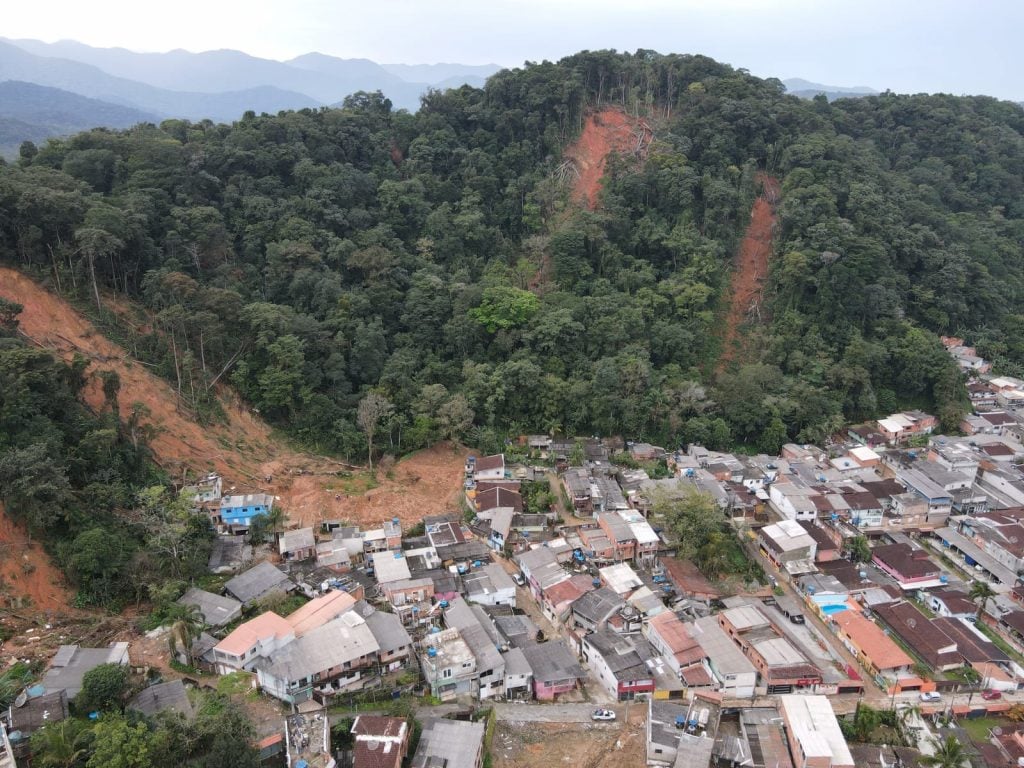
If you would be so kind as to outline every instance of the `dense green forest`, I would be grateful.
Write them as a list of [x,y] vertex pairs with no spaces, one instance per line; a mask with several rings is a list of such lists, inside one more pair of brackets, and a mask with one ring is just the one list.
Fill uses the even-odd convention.
[[70,366],[24,341],[16,335],[20,307],[0,298],[0,498],[11,515],[25,524],[30,533],[43,541],[77,590],[78,603],[116,608],[127,601],[178,596],[188,580],[206,571],[213,531],[207,515],[193,513],[189,505],[164,488],[163,479],[150,461],[143,431],[134,421],[134,415],[121,419],[116,405],[119,382],[115,374],[105,373],[102,386],[107,405],[99,415],[89,411],[80,400],[87,360],[78,358]]
[[[986,97],[884,95],[829,102],[788,97],[779,81],[759,79],[702,56],[638,53],[588,52],[493,75],[486,86],[429,94],[416,114],[395,110],[378,94],[356,94],[340,109],[246,116],[231,126],[171,120],[120,132],[97,130],[21,151],[20,161],[0,169],[0,257],[42,274],[56,289],[104,309],[96,285],[131,295],[152,312],[154,332],[133,340],[133,348],[179,388],[183,401],[203,418],[217,418],[211,383],[229,380],[264,416],[307,445],[348,455],[366,454],[357,405],[371,392],[378,396],[376,444],[389,451],[408,451],[445,436],[463,437],[484,448],[516,430],[623,434],[673,445],[683,441],[774,450],[786,439],[821,440],[846,420],[866,418],[908,404],[934,409],[952,426],[964,408],[963,383],[935,334],[961,332],[1007,371],[1024,371],[1024,259],[1024,110]],[[751,329],[744,363],[715,375],[721,303],[732,257],[757,192],[756,173],[775,174],[782,183],[779,232],[760,325]],[[643,163],[627,157],[611,161],[597,211],[574,205],[559,167],[588,110],[612,106],[647,119],[656,136]]]

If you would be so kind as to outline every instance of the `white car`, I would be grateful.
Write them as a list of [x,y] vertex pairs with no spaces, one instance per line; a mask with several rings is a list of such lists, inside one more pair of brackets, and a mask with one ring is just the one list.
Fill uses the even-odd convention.
[[592,714],[592,720],[597,721],[614,721],[616,718],[616,714],[614,711],[607,709],[597,709]]
[[523,577],[520,573],[513,573],[512,577],[515,583],[520,587],[525,586],[525,581]]
[[942,700],[941,694],[936,691],[930,692],[922,692],[920,695],[920,700],[923,702],[937,702]]

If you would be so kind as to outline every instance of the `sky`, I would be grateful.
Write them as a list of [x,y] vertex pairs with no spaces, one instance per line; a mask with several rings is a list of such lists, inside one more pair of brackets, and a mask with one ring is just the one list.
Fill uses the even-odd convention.
[[526,61],[553,60],[582,49],[655,50],[665,53],[701,53],[764,77],[795,77],[838,86],[866,86],[903,92],[981,93],[1024,101],[1024,47],[1019,42],[1024,23],[1024,3],[1019,0],[639,0],[205,0],[180,0],[162,5],[136,0],[42,0],[34,3],[8,3],[0,31],[7,38],[72,39],[97,47],[123,47],[138,51],[236,49],[267,58],[286,59],[312,50],[345,58],[365,57],[381,63],[424,63],[447,62],[517,66]]

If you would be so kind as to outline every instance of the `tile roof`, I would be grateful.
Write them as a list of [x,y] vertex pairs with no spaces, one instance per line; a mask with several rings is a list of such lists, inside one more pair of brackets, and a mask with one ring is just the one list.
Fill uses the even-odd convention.
[[878,670],[894,669],[913,665],[913,659],[885,634],[883,630],[867,618],[857,609],[851,608],[832,615],[831,618],[863,653]]
[[241,624],[224,638],[215,646],[216,650],[236,656],[240,656],[263,640],[273,637],[283,638],[294,633],[292,625],[285,619],[273,612],[268,611]]
[[286,621],[291,625],[297,637],[325,624],[353,607],[356,601],[350,594],[337,590],[331,590],[323,595],[308,602],[286,617]]

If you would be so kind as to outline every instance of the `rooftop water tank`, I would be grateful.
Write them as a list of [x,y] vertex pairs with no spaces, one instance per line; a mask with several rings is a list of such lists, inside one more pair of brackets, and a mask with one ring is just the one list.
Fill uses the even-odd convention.
[[427,648],[428,656],[428,657],[433,658],[437,657],[437,651],[435,647],[431,646]]

